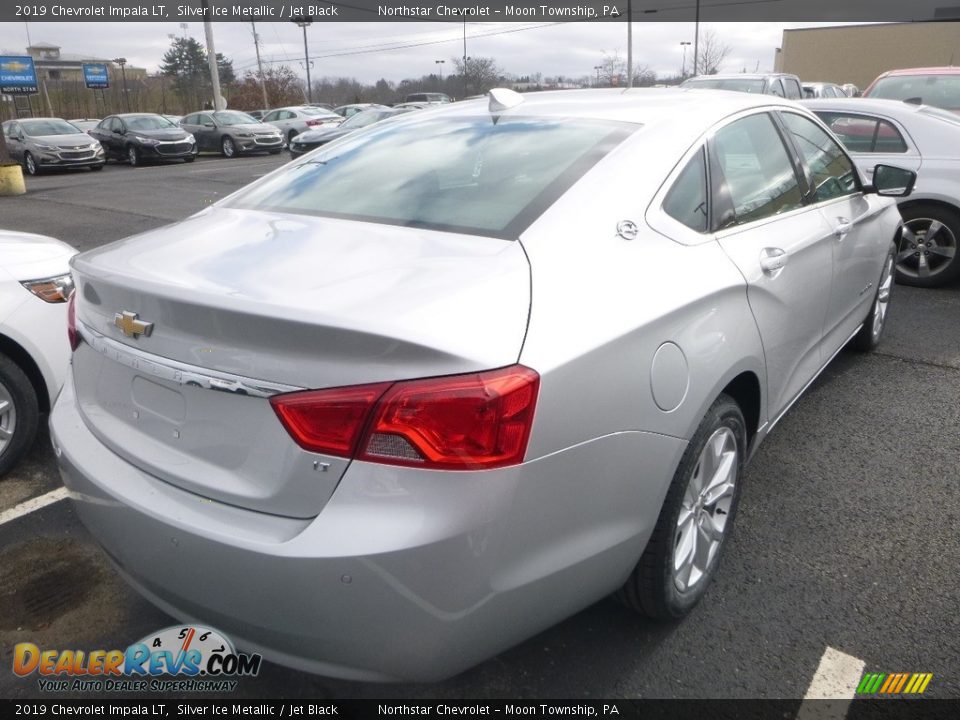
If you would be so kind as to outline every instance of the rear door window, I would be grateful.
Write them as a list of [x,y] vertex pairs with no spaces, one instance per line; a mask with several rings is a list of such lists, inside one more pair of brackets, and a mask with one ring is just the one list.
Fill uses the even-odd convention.
[[816,113],[850,152],[867,153],[906,153],[909,148],[902,134],[892,123],[877,117],[857,114],[821,111]]

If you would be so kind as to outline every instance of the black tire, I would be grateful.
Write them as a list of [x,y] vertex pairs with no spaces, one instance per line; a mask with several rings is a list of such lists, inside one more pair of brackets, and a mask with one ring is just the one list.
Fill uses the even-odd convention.
[[25,152],[23,159],[23,166],[26,173],[31,176],[35,176],[39,174],[40,168],[30,152]]
[[227,135],[222,137],[221,144],[221,153],[226,158],[235,158],[239,153],[235,143],[231,137]]
[[[951,281],[960,275],[960,212],[950,207],[931,203],[917,202],[900,209],[905,224],[898,246],[896,281],[901,284],[922,287],[935,287]],[[937,223],[934,233],[928,237],[929,231]]]
[[[712,405],[699,426],[682,458],[668,491],[654,530],[636,567],[623,587],[617,592],[617,597],[628,606],[651,618],[659,620],[677,620],[686,615],[703,596],[716,572],[722,552],[731,531],[740,495],[740,481],[747,448],[745,423],[741,409],[731,397],[722,394]],[[682,510],[690,520],[690,531],[694,539],[698,539],[703,515],[711,515],[711,527],[716,518],[724,522],[717,545],[706,553],[709,559],[697,579],[691,579],[684,589],[679,588],[681,581],[675,568],[675,554],[684,536],[678,527]],[[722,502],[701,504],[703,497],[699,496],[695,503],[689,503],[688,491],[695,476],[708,470],[701,468],[701,454],[708,451],[707,446],[710,439],[725,441],[723,447],[737,453],[729,459],[734,476],[731,493],[721,496]]]
[[138,167],[141,163],[141,159],[140,154],[136,147],[132,145],[128,145],[126,151],[126,156],[128,164],[132,167]]
[[[12,360],[0,353],[0,403],[11,403],[7,410],[0,410],[0,434],[5,435],[4,429],[9,430],[12,423],[12,435],[3,438],[3,444],[0,448],[0,477],[6,474],[32,445],[36,437],[39,418],[39,410],[36,392],[26,375]],[[12,408],[12,414],[7,411]],[[11,418],[15,419],[10,423]]]
[[288,146],[292,141],[298,134],[299,133],[295,130],[291,129],[288,133],[287,138]]
[[194,162],[197,156],[195,155],[191,155],[184,158],[184,162],[186,163],[190,163]]
[[874,350],[880,343],[883,331],[886,325],[890,294],[892,290],[894,270],[896,262],[896,245],[892,242],[885,260],[870,309],[862,327],[852,341],[852,346],[862,352],[869,352]]

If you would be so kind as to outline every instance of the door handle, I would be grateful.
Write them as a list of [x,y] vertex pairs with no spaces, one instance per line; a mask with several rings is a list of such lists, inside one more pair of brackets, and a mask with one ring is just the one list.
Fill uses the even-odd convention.
[[765,248],[761,251],[759,260],[761,268],[765,273],[774,274],[783,268],[788,262],[789,256],[785,251],[779,248]]
[[838,222],[834,229],[834,234],[837,238],[842,239],[849,233],[853,226],[852,222],[846,218],[841,217],[837,218]]

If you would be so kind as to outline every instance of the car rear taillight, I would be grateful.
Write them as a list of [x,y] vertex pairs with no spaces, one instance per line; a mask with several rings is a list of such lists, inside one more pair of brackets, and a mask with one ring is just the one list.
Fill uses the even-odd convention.
[[390,386],[389,382],[369,385],[292,393],[271,398],[271,405],[284,426],[297,444],[307,450],[348,458],[355,454],[358,441],[368,418],[376,402]]
[[402,382],[296,393],[274,397],[271,403],[287,430],[299,445],[309,450],[372,462],[437,469],[464,470],[488,469],[518,464],[523,461],[529,439],[539,387],[539,374],[525,367],[517,365],[499,370]]
[[76,312],[75,308],[76,294],[75,289],[69,296],[67,308],[67,331],[69,343],[72,351],[74,351],[78,348],[81,341],[81,337],[77,330],[76,323]]
[[313,119],[309,119],[305,121],[306,125],[311,127],[321,125],[322,123],[321,121]]

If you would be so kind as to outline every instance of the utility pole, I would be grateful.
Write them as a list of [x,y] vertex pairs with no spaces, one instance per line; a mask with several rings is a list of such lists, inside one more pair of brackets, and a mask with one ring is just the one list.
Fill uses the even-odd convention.
[[312,94],[310,68],[310,63],[307,39],[307,29],[312,23],[312,16],[306,15],[293,18],[293,22],[303,30],[306,75],[307,81],[307,100],[308,104],[312,103]]
[[633,84],[633,55],[632,32],[632,0],[628,0],[627,10],[628,18],[628,41],[627,76],[627,88],[632,88]]
[[700,10],[700,0],[696,0],[695,21],[694,57],[693,62],[693,75],[695,76],[699,74],[699,56],[698,52],[699,34]]
[[[224,110],[225,106],[221,91],[219,76],[219,71],[213,36],[212,23],[209,19],[205,19],[204,24],[205,36],[207,48],[207,55],[208,65],[211,77],[213,96],[214,111],[219,111]],[[203,0],[202,5],[204,9],[204,17],[207,18],[209,14],[208,0]]]
[[113,59],[113,62],[120,66],[122,74],[123,90],[123,95],[124,93],[126,111],[129,113],[130,111],[129,94],[127,86],[127,82],[125,72],[125,65],[128,63],[126,58],[121,57]]
[[251,22],[256,53],[259,76],[263,97],[263,109],[270,109],[269,103],[259,48],[259,39],[256,31],[255,22]]
[[445,62],[445,60],[435,60],[435,64],[439,66],[441,88],[442,90],[443,76],[443,65]]

